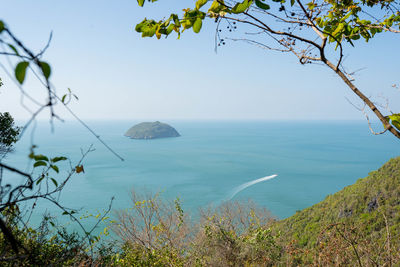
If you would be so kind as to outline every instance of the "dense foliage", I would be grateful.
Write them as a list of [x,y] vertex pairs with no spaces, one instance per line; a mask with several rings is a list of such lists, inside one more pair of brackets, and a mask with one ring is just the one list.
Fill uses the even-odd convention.
[[65,229],[60,227],[58,231],[51,230],[54,223],[50,217],[46,217],[38,228],[36,229],[30,227],[26,228],[21,226],[20,221],[20,212],[18,206],[13,206],[12,208],[8,208],[1,213],[6,225],[11,229],[11,233],[22,249],[19,253],[16,253],[9,241],[3,234],[0,234],[0,251],[2,251],[0,266],[49,266],[72,265],[78,262],[83,261],[88,258],[87,254],[82,246],[80,239],[76,233],[68,233]]
[[[254,0],[234,1],[214,0],[212,1],[204,0],[193,1],[194,7],[185,9],[183,15],[179,18],[178,14],[171,14],[168,19],[158,21],[145,19],[136,26],[136,31],[142,33],[142,37],[151,37],[155,36],[159,39],[163,35],[167,36],[172,32],[182,33],[185,30],[192,28],[195,33],[199,33],[202,27],[202,22],[206,17],[236,19],[228,17],[229,15],[246,14],[257,9],[260,11],[274,10],[272,4],[281,7],[279,12],[287,12],[288,21],[292,19],[294,23],[302,23],[295,10],[296,6],[306,10],[309,15],[305,22],[305,26],[316,26],[327,37],[329,42],[341,43],[344,40],[352,44],[361,38],[367,41],[378,33],[389,30],[394,31],[400,30],[400,13],[396,7],[396,1],[390,0],[368,1],[356,1],[352,0],[346,1],[318,1],[314,0],[307,3],[302,3],[301,1],[293,0],[287,5],[286,0],[275,0],[268,4],[265,0]],[[367,20],[366,8],[378,7],[387,15],[382,17],[378,14],[371,16]],[[138,5],[143,6],[145,2],[144,0],[138,0]],[[208,1],[212,4],[207,6]]]
[[20,131],[20,128],[16,126],[14,120],[8,112],[3,112],[5,113],[0,113],[0,156],[8,151],[12,148],[12,146],[18,139]]

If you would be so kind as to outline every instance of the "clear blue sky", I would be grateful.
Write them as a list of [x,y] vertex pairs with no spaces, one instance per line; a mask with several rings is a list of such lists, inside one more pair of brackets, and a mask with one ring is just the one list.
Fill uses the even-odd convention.
[[[165,40],[143,39],[134,30],[134,26],[144,18],[161,18],[173,11],[178,12],[191,1],[160,1],[154,4],[147,4],[145,8],[138,7],[135,0],[108,1],[76,0],[62,1],[47,0],[35,1],[21,0],[17,1],[1,1],[1,17],[26,45],[38,50],[44,46],[51,31],[53,31],[53,40],[44,59],[50,63],[53,69],[51,79],[61,96],[70,87],[81,99],[70,107],[83,119],[161,119],[265,119],[269,120],[290,119],[363,119],[363,115],[347,102],[346,97],[357,103],[356,99],[346,86],[327,68],[315,65],[301,66],[294,56],[260,49],[243,43],[228,42],[216,55],[214,51],[214,23],[209,21],[198,36],[191,31],[178,40],[174,35]],[[387,34],[373,40],[368,44],[360,42],[358,48],[346,50],[346,66],[351,70],[367,68],[357,74],[357,84],[369,97],[383,95],[390,98],[393,111],[400,112],[400,91],[393,89],[390,85],[400,82],[399,54],[400,35]],[[1,69],[0,74],[5,84],[1,89],[0,100],[0,111],[9,111],[17,119],[26,119],[30,115],[19,105],[20,97],[19,91]],[[38,93],[42,90],[30,74],[25,86],[26,90],[44,100],[45,96]],[[65,118],[70,118],[63,109],[59,108],[58,113]],[[5,58],[0,58],[2,63],[6,64]]]

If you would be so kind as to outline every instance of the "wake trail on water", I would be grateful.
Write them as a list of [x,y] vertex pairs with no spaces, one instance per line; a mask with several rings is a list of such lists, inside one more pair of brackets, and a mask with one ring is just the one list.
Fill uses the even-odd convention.
[[228,199],[229,200],[230,200],[237,194],[243,190],[255,184],[272,179],[278,176],[279,175],[275,174],[273,175],[264,177],[257,179],[254,180],[243,184],[235,188],[232,193]]

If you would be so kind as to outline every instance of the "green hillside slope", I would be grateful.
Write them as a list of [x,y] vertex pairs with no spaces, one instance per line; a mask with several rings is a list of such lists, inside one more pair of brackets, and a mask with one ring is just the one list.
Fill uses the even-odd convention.
[[315,255],[315,249],[319,250],[318,254],[328,246],[332,246],[340,240],[354,251],[363,250],[367,253],[390,254],[390,257],[398,257],[400,252],[398,251],[400,240],[400,156],[387,162],[378,170],[370,173],[366,178],[360,179],[355,183],[332,195],[327,196],[322,202],[305,209],[286,219],[275,223],[272,228],[276,234],[280,232],[279,243],[284,244],[295,244],[296,248],[302,249],[303,257],[306,250]]

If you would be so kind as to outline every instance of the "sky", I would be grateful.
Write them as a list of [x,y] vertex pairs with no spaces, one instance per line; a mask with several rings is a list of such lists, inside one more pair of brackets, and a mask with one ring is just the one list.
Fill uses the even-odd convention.
[[[60,96],[70,88],[79,97],[79,101],[74,101],[69,105],[80,118],[90,120],[259,120],[363,120],[363,114],[352,106],[347,99],[357,104],[358,100],[339,78],[331,70],[318,65],[301,66],[293,55],[264,50],[244,43],[229,41],[215,53],[214,48],[215,23],[209,20],[198,35],[189,30],[178,41],[175,34],[165,39],[143,38],[133,29],[144,17],[160,19],[193,4],[189,1],[159,1],[141,8],[134,0],[106,1],[101,0],[37,1],[22,0],[8,1],[1,0],[1,18],[25,45],[37,51],[44,47],[51,31],[53,36],[50,46],[43,59],[52,65],[51,80]],[[349,71],[363,69],[356,74],[356,85],[369,96],[384,102],[382,96],[389,98],[391,110],[400,112],[400,90],[393,89],[392,84],[400,83],[400,78],[398,45],[400,40],[400,35],[384,34],[366,43],[360,41],[356,47],[345,50],[345,65]],[[31,115],[21,104],[21,93],[1,68],[0,75],[5,85],[0,89],[0,112],[9,111],[16,119],[27,120]],[[44,102],[43,89],[36,81],[29,72],[23,89]],[[63,118],[69,120],[72,116],[59,104],[56,111]],[[2,65],[8,66],[4,57],[0,57]],[[33,108],[25,98],[24,105]],[[40,118],[48,118],[48,113],[43,113]]]

